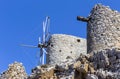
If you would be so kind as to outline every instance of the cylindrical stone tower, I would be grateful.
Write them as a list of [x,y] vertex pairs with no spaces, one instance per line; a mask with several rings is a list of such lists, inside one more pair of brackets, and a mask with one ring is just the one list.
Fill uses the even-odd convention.
[[96,5],[95,6],[91,12],[90,16],[88,18],[90,19],[86,22],[88,22],[87,25],[87,49],[88,53],[99,51],[104,49],[119,48],[120,48],[120,13],[111,9],[108,7],[98,4]]
[[52,35],[49,41],[49,44],[47,48],[47,54],[48,52],[47,57],[47,64],[57,64],[70,60],[68,59],[73,60],[74,60],[78,58],[80,54],[81,53],[86,54],[87,51],[85,50],[87,50],[86,45],[86,39],[81,38],[74,36],[62,34],[56,34]]

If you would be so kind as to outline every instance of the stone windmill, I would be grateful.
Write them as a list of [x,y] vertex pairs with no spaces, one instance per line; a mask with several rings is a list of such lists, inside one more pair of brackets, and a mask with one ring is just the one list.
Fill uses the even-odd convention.
[[51,35],[51,37],[49,41],[49,45],[47,47],[47,53],[48,51],[47,58],[47,63],[50,64],[57,64],[69,61],[73,61],[77,59],[80,55],[80,53],[86,54],[87,50],[86,52],[86,39],[80,38],[75,36],[63,34],[55,34]]
[[118,48],[120,48],[120,13],[114,10],[113,10],[106,6],[100,5],[102,4],[97,4],[92,10],[90,14],[91,15],[86,18],[78,16],[77,19],[81,21],[87,22],[87,51],[88,53],[95,52],[105,49]]

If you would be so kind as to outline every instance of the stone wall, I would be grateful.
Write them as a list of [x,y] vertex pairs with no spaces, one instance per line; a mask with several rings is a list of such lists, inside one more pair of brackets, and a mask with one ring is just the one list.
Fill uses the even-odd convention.
[[120,48],[120,13],[109,8],[109,7],[101,5],[102,4],[97,4],[92,10],[90,16],[88,17],[89,19],[87,25],[87,47],[88,53],[94,52],[105,49],[118,48]]
[[80,54],[81,53],[86,54],[87,50],[86,52],[86,41],[85,39],[74,36],[62,34],[55,34],[51,36],[47,50],[48,54],[47,55],[47,63],[50,64],[56,64],[70,60],[74,60],[78,58]]

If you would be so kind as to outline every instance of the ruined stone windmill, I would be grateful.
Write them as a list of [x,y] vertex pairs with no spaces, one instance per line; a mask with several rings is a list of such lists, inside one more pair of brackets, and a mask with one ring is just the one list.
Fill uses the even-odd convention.
[[97,4],[92,10],[90,16],[89,16],[86,18],[78,16],[77,19],[84,22],[87,22],[87,53],[91,53],[106,49],[119,48],[120,48],[120,13],[116,11],[111,9],[107,6],[104,6],[100,4]]
[[[47,17],[45,22],[43,22],[43,32],[42,43],[40,37],[39,38],[39,42],[38,46],[25,45],[21,45],[24,46],[31,47],[40,48],[40,64],[45,64],[45,60],[47,61],[47,64],[57,64],[71,60],[73,61],[77,59],[79,57],[80,53],[86,54],[86,40],[84,38],[80,38],[75,36],[64,34],[54,34],[50,35],[49,32],[49,25],[50,19],[51,18]],[[46,55],[46,58],[48,59],[45,59],[45,55]]]
[[[97,4],[92,10],[89,16],[86,18],[78,16],[77,19],[84,22],[87,22],[87,53],[92,56],[93,56],[90,61],[92,61],[95,69],[99,69],[101,68],[108,71],[111,71],[117,74],[117,75],[120,74],[120,73],[116,73],[116,72],[120,72],[120,62],[116,62],[119,61],[120,57],[120,12],[117,11],[110,8],[110,7],[99,4]],[[116,77],[118,78],[114,78],[116,79],[120,79],[120,77]],[[107,78],[110,79],[112,78]]]

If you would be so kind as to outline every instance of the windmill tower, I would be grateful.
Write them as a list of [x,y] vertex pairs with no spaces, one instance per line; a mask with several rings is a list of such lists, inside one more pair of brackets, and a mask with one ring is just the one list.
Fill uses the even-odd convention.
[[50,64],[58,64],[68,62],[72,62],[76,60],[80,55],[82,52],[82,54],[86,54],[87,50],[86,52],[87,48],[86,50],[86,39],[70,35],[64,34],[54,34],[52,35],[51,36],[49,41],[49,45],[47,46],[47,50],[48,54],[47,55],[47,63]]
[[81,21],[87,22],[87,52],[90,53],[99,51],[104,49],[119,48],[120,48],[120,13],[114,10],[113,10],[106,6],[100,5],[102,4],[97,4],[92,10],[90,16],[89,16],[86,18],[78,16],[77,19]]
[[[46,19],[43,23],[43,33],[42,40],[39,36],[39,41],[38,46],[25,45],[21,45],[24,46],[31,47],[40,48],[40,64],[45,64],[45,60],[47,60],[47,64],[58,64],[64,62],[77,60],[76,59],[79,57],[80,53],[86,54],[87,50],[86,52],[86,39],[80,38],[75,36],[63,34],[56,34],[50,35],[49,32],[49,28],[50,18],[48,17],[46,17]],[[45,55],[46,57],[48,59],[45,59]]]

